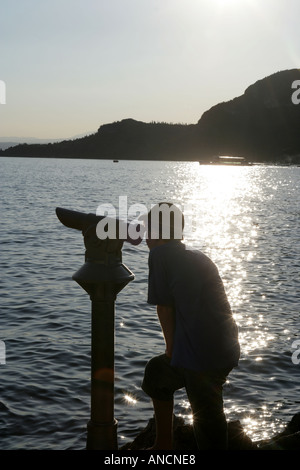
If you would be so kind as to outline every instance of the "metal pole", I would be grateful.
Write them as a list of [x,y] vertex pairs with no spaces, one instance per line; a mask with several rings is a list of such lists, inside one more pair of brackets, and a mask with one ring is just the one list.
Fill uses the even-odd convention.
[[91,301],[91,415],[87,425],[87,450],[114,450],[118,449],[117,436],[117,421],[114,417],[114,363],[115,307],[116,296],[134,277],[133,273],[122,263],[122,255],[121,251],[123,242],[119,240],[99,240],[96,234],[95,218],[93,216],[63,209],[57,209],[58,218],[65,225],[82,231],[86,248],[84,265],[73,275],[73,279],[89,294]]
[[105,286],[103,284],[99,284],[91,298],[92,302],[91,335],[91,418],[88,423],[87,444],[87,450],[91,449],[98,450],[117,449],[117,422],[114,418],[114,330],[115,314],[114,303],[113,286],[109,284]]

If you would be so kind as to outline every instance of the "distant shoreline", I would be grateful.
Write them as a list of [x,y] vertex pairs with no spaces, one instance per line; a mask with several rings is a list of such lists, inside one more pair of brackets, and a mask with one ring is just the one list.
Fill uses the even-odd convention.
[[219,103],[204,113],[196,124],[176,124],[161,122],[154,122],[147,123],[129,118],[100,126],[97,132],[78,138],[46,143],[32,143],[18,144],[0,151],[0,156],[14,157],[86,159],[160,161],[199,161],[204,162],[219,155],[241,156],[246,158],[249,162],[268,163],[300,164],[300,135],[299,131],[300,113],[300,104],[292,100],[293,93],[292,84],[300,79],[300,68],[275,73],[249,86],[242,95],[227,102]]
[[[160,162],[197,163],[201,163],[201,166],[223,167],[247,168],[263,166],[265,167],[269,166],[286,167],[300,167],[300,164],[296,163],[287,163],[278,161],[256,162],[251,163],[251,165],[228,165],[212,163],[209,163],[197,160],[161,159],[145,159],[128,158],[124,159],[118,159],[118,163],[125,162],[155,162],[159,163]],[[24,159],[29,159],[60,160],[81,160],[92,161],[90,160],[99,161],[107,161],[115,164],[115,159],[107,158],[78,157],[59,157],[51,156],[47,157],[35,156],[24,156],[18,155],[14,156],[6,155],[0,155],[0,158],[10,158],[15,159],[19,158]]]

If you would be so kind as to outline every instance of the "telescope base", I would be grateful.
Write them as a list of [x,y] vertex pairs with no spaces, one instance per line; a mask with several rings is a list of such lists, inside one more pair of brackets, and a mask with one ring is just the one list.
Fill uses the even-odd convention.
[[117,425],[118,423],[116,419],[111,423],[94,423],[91,419],[87,425],[87,439],[86,450],[118,450],[117,433]]

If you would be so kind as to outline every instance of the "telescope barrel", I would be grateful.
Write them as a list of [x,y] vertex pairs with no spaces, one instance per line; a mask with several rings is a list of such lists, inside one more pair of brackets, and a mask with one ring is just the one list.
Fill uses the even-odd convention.
[[92,224],[96,224],[105,217],[103,216],[99,216],[92,214],[88,214],[77,211],[60,208],[56,208],[56,212],[57,216],[61,223],[67,227],[83,231]]
[[[121,239],[133,245],[137,245],[140,244],[143,238],[144,231],[144,227],[140,224],[134,225],[123,221],[118,219],[113,219],[106,216],[102,216],[89,213],[85,213],[81,212],[58,207],[56,210],[56,214],[61,223],[67,227],[71,228],[85,232],[88,227],[92,225],[97,225],[101,220],[106,219],[112,221],[117,224],[117,229],[119,229],[121,224],[126,224],[126,237]],[[130,236],[130,232],[129,228],[131,224],[134,231],[140,234],[140,236],[136,236],[134,237]]]

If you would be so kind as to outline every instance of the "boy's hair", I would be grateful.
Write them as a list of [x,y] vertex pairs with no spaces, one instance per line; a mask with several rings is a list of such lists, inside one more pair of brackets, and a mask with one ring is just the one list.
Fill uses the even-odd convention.
[[184,216],[181,210],[172,203],[166,202],[160,202],[152,207],[148,213],[147,222],[147,227],[148,233],[152,239],[180,240],[184,239],[183,238],[184,220]]

